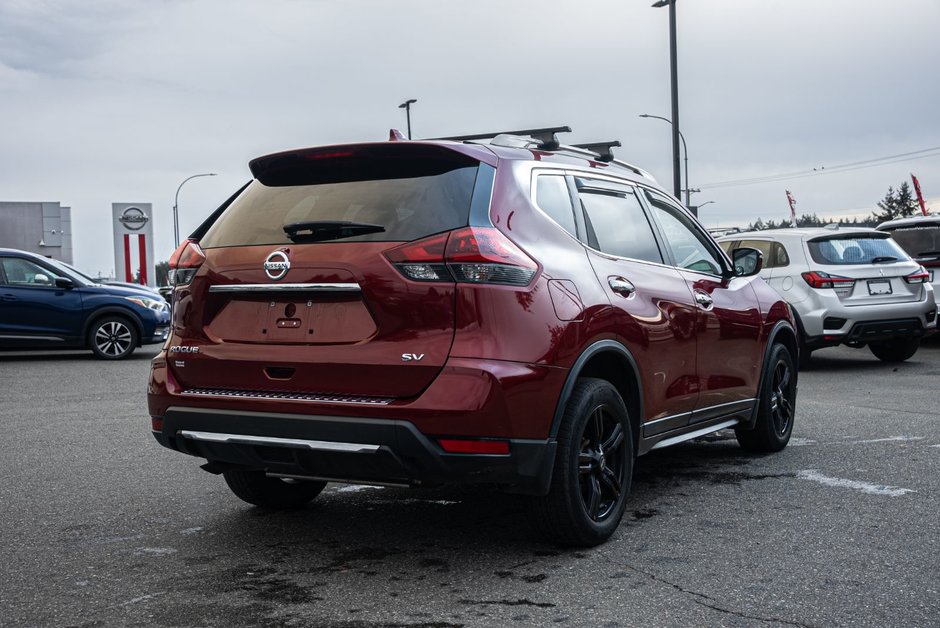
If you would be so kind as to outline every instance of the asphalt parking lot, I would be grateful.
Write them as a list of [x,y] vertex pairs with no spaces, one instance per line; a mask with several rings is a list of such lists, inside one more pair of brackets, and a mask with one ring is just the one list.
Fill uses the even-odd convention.
[[84,353],[52,355],[0,354],[0,429],[3,433],[0,535],[0,624],[7,626],[463,626],[552,625],[591,626],[761,626],[936,626],[940,615],[940,394],[940,344],[935,339],[906,364],[885,366],[867,351],[842,348],[818,352],[815,368],[801,374],[797,417],[792,444],[779,454],[759,458],[742,453],[728,431],[640,458],[626,518],[611,542],[591,550],[565,550],[532,539],[518,498],[470,490],[415,491],[335,484],[304,511],[271,514],[248,506],[231,495],[221,479],[199,470],[200,461],[160,448],[150,434],[144,392],[152,349],[142,350],[123,363],[103,363]]

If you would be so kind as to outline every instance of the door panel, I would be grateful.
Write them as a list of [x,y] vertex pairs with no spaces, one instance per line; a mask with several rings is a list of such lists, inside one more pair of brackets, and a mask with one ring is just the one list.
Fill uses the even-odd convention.
[[2,257],[0,261],[4,271],[5,283],[0,286],[0,333],[10,338],[17,336],[42,336],[67,339],[80,337],[83,318],[80,289],[67,290],[54,287],[55,279],[58,275],[53,271],[24,258],[16,257]]
[[632,187],[585,177],[577,177],[576,186],[585,225],[584,241],[588,246],[588,255],[598,280],[613,307],[610,327],[635,356],[642,380],[645,417],[644,435],[654,434],[687,424],[698,399],[698,383],[695,370],[696,340],[696,309],[684,280],[677,270],[663,264],[662,250],[647,216]]
[[752,278],[734,278],[726,280],[706,276],[685,270],[680,270],[694,298],[709,297],[698,304],[697,345],[697,370],[700,393],[693,422],[704,420],[738,409],[735,403],[753,399],[759,382],[761,357],[761,315],[751,283]]

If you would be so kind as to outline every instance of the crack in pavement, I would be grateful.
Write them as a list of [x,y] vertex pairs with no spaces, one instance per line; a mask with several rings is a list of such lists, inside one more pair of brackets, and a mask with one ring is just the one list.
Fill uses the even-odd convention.
[[670,587],[691,597],[692,602],[713,610],[745,619],[760,621],[767,623],[774,623],[792,626],[799,628],[815,628],[811,625],[775,617],[764,617],[748,614],[719,606],[719,601],[705,594],[686,589],[679,585],[654,574],[628,564],[619,564],[604,554],[598,553],[598,555],[610,564],[619,567],[625,567],[654,581]]

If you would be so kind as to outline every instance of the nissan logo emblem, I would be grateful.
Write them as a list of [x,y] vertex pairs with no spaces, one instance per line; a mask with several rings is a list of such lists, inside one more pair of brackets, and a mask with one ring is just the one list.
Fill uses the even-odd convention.
[[267,257],[263,265],[264,270],[267,276],[273,280],[278,280],[284,277],[290,268],[290,262],[286,254],[281,251],[275,251]]
[[146,225],[149,220],[148,216],[140,209],[136,207],[127,207],[118,219],[127,229],[136,231],[141,229]]

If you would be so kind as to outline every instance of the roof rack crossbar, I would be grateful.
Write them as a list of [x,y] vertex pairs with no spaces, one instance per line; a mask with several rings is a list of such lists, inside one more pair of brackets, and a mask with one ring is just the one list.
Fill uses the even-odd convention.
[[591,143],[573,144],[575,148],[585,149],[598,155],[598,161],[606,163],[614,161],[613,148],[622,146],[621,141],[615,140],[613,141],[597,142]]
[[429,139],[439,140],[462,141],[489,139],[495,138],[500,135],[510,135],[531,137],[539,143],[538,148],[542,150],[556,150],[560,145],[555,133],[563,133],[571,132],[571,128],[568,126],[553,127],[507,131],[502,131],[490,133],[483,133],[467,135],[442,137]]

